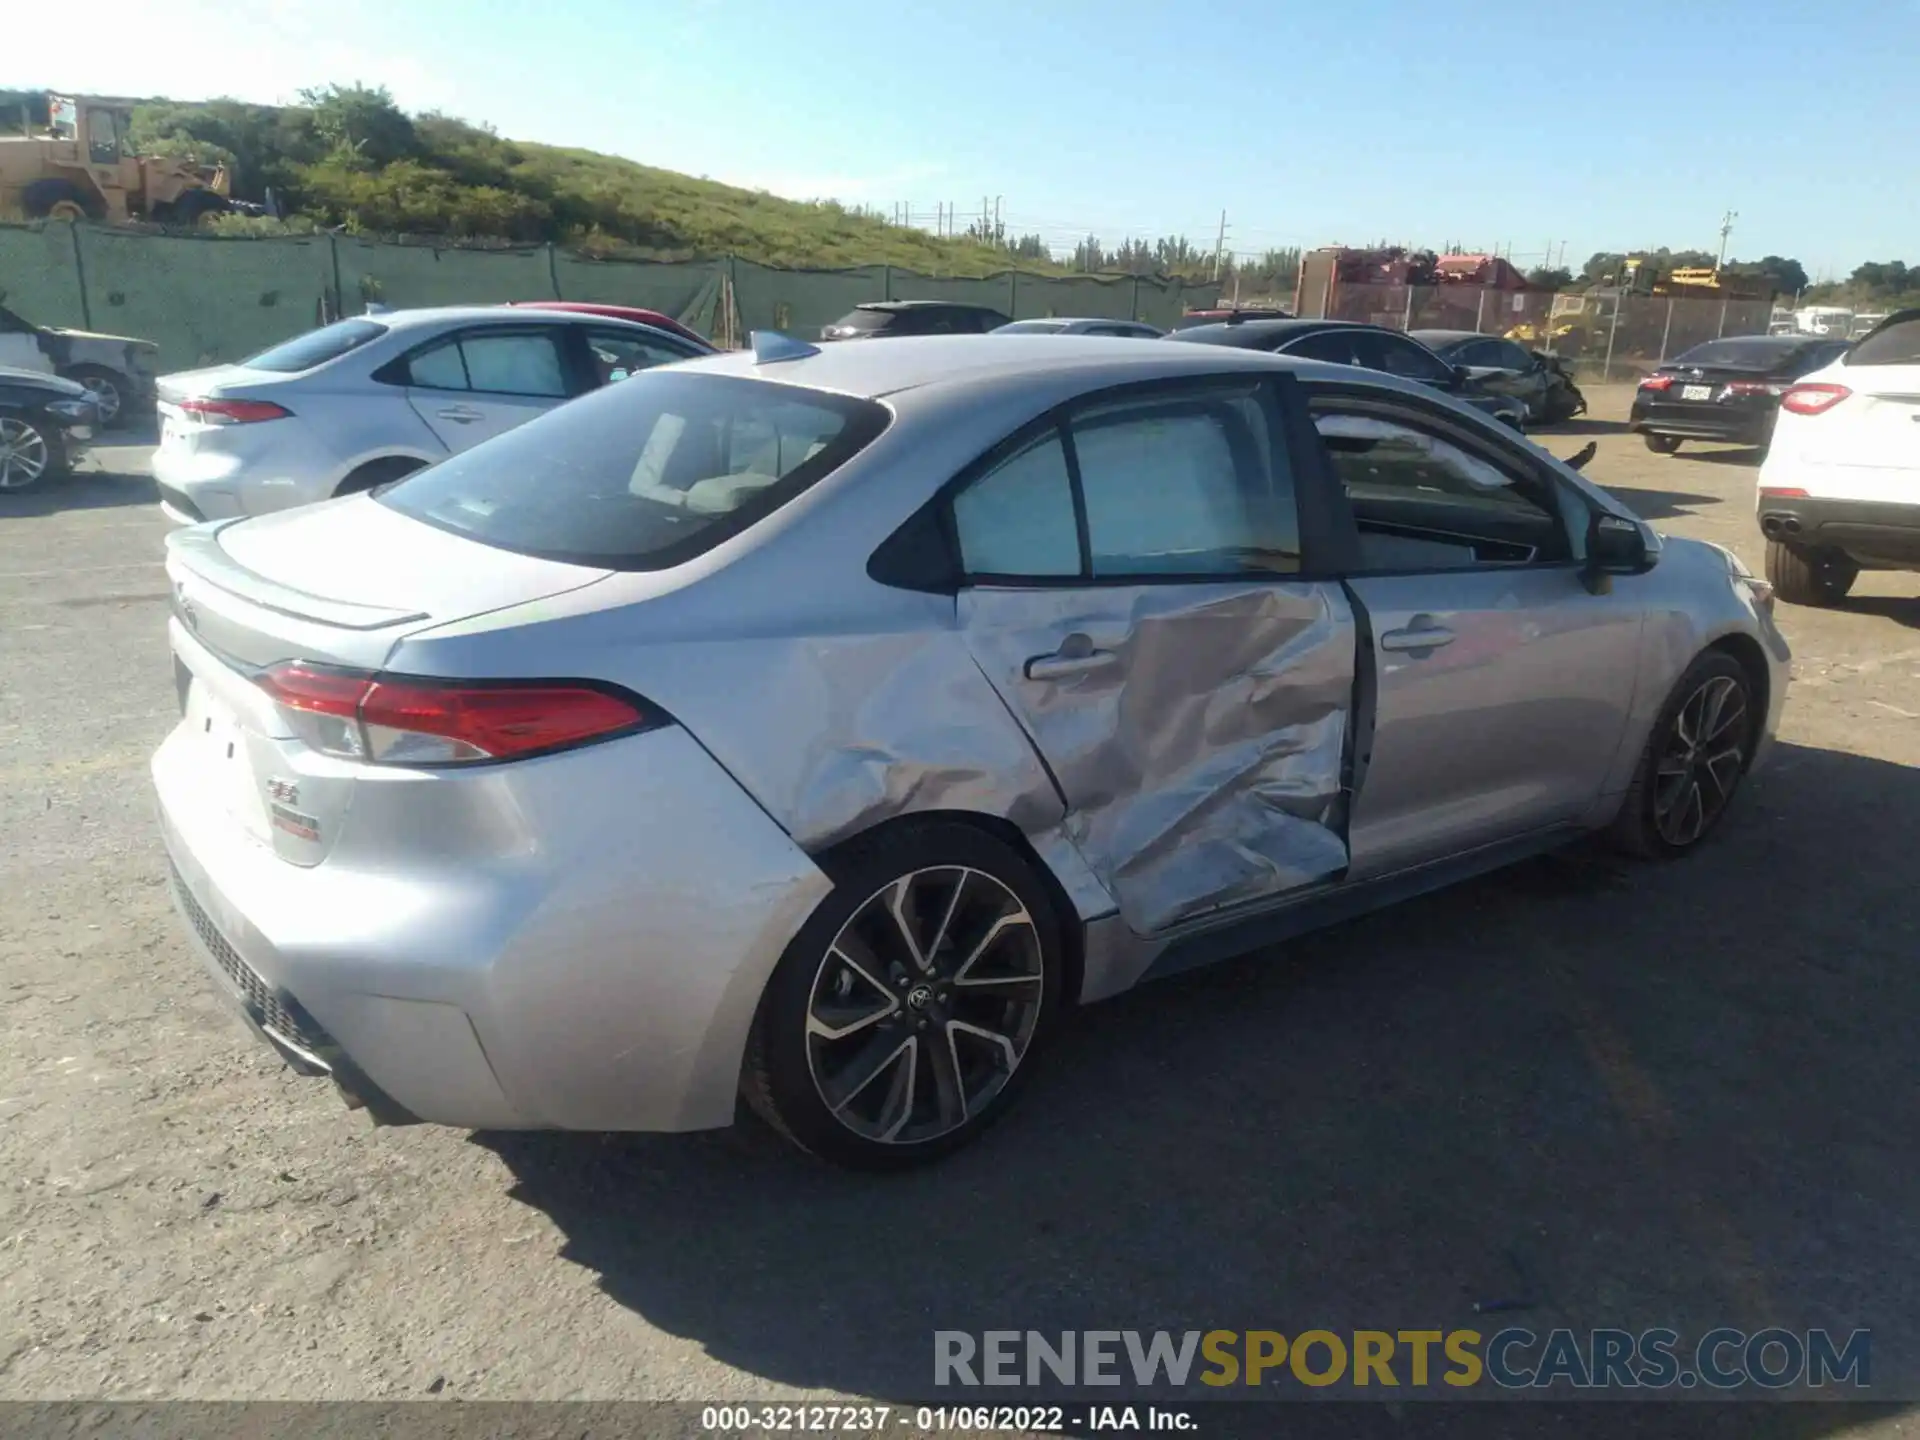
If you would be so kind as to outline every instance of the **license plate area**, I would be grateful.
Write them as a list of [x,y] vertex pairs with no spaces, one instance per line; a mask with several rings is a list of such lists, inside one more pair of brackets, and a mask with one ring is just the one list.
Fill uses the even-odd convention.
[[253,768],[250,737],[236,714],[215,695],[209,686],[193,675],[191,669],[176,658],[176,686],[185,686],[182,696],[183,724],[187,731],[187,742],[194,747],[208,791],[237,823],[257,839],[268,840],[267,819]]
[[1708,401],[1712,399],[1714,388],[1710,385],[1686,385],[1681,388],[1681,399],[1687,401]]

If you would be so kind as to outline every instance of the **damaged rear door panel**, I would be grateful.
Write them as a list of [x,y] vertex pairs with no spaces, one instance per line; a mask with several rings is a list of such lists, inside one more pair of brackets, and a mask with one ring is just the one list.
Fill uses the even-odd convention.
[[1347,865],[1345,791],[1358,645],[1353,612],[1339,583],[1304,579],[1301,528],[1285,434],[1279,380],[1140,388],[1078,405],[994,456],[955,493],[951,511],[965,575],[958,618],[975,658],[1050,768],[1069,809],[1065,829],[1135,935],[1155,936],[1210,915],[1259,906],[1341,877]]

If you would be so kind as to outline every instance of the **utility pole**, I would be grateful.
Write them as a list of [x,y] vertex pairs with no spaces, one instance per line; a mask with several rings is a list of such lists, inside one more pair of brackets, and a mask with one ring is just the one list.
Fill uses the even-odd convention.
[[1715,269],[1716,276],[1724,264],[1725,260],[1729,236],[1738,213],[1729,209],[1725,214],[1720,229],[1720,247]]
[[1227,211],[1222,209],[1217,236],[1212,268],[1212,279],[1216,282],[1219,278],[1227,226]]

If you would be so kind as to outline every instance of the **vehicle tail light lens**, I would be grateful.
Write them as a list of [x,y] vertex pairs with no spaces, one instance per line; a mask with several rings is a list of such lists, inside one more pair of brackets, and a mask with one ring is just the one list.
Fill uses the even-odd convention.
[[469,682],[385,675],[292,662],[272,666],[257,682],[289,715],[300,738],[315,749],[335,757],[399,765],[448,765],[524,758],[627,734],[659,721],[635,701],[611,690],[570,682]]
[[214,425],[228,425],[257,423],[291,417],[292,412],[273,402],[236,399],[200,398],[180,401],[175,408],[197,422]]
[[1783,396],[1794,387],[1789,383],[1771,382],[1735,381],[1727,384],[1726,388],[1727,394],[1746,396],[1760,395]]
[[1673,383],[1673,377],[1669,375],[1653,375],[1645,378],[1639,383],[1639,389],[1650,391],[1664,391],[1670,388]]
[[1808,498],[1808,492],[1801,488],[1787,487],[1760,487],[1759,494],[1764,498],[1791,499],[1801,499]]
[[1826,413],[1851,395],[1849,387],[1826,383],[1806,383],[1792,386],[1783,394],[1780,407],[1798,415],[1815,416]]

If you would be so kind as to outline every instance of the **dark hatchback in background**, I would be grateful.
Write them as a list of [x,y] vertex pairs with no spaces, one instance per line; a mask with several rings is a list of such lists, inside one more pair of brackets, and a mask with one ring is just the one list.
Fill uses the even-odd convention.
[[1474,381],[1464,366],[1452,366],[1423,345],[1402,333],[1366,323],[1316,319],[1236,320],[1176,330],[1165,338],[1172,341],[1223,345],[1362,367],[1417,381],[1459,398],[1517,430],[1524,430],[1527,408],[1519,398],[1491,392]]
[[66,474],[92,436],[99,414],[97,401],[86,387],[76,381],[36,372],[0,367],[0,494],[23,492]]
[[1849,341],[1828,337],[1799,335],[1730,337],[1703,343],[1667,362],[1640,382],[1631,408],[1630,424],[1656,453],[1674,454],[1685,440],[1692,439],[1763,448],[1770,443],[1781,396],[1800,378],[1832,363],[1849,348]]
[[989,332],[1012,322],[1009,316],[988,307],[955,302],[906,300],[864,303],[821,330],[823,340],[879,339],[913,335],[977,334]]
[[1506,337],[1459,330],[1421,329],[1408,332],[1411,338],[1427,346],[1449,364],[1467,367],[1475,383],[1488,392],[1512,396],[1526,406],[1528,423],[1558,423],[1585,410],[1585,401],[1567,370],[1555,358],[1535,352]]

